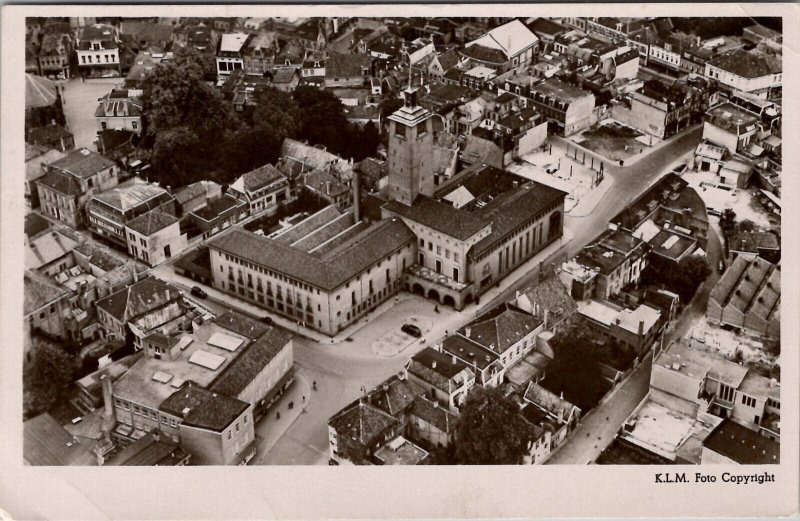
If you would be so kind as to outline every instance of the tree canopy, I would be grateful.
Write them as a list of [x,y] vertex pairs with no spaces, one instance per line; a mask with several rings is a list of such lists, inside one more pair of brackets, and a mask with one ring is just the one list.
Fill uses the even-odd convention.
[[507,396],[498,388],[487,388],[476,386],[469,393],[461,413],[455,437],[455,456],[458,464],[520,464],[527,451],[530,438],[530,427],[523,418],[518,405],[513,398]]
[[23,380],[25,385],[26,405],[26,412],[31,415],[47,410],[65,395],[64,391],[67,386],[72,383],[78,369],[75,357],[70,355],[57,345],[49,341],[42,340],[36,344],[32,351],[32,357]]

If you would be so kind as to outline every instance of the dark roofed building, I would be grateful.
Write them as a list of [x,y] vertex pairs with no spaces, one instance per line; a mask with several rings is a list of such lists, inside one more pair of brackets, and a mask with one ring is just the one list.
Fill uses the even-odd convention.
[[34,466],[86,466],[97,465],[97,460],[91,450],[94,445],[94,440],[83,438],[78,438],[72,435],[65,429],[50,415],[46,413],[23,422],[23,457],[26,464]]
[[242,401],[204,388],[192,382],[187,382],[160,404],[159,410],[174,416],[183,418],[183,425],[219,432],[226,429],[251,406]]
[[232,309],[226,312],[215,319],[215,323],[239,335],[243,336],[252,340],[256,340],[269,331],[273,331],[273,328],[258,320],[256,320]]
[[780,464],[780,443],[764,436],[727,418],[720,422],[702,443],[702,449],[701,464],[732,464],[757,465]]
[[328,420],[331,459],[337,464],[345,463],[362,464],[373,464],[373,454],[388,440],[398,435],[402,429],[402,425],[400,421],[391,415],[363,400],[360,400],[351,404]]
[[182,446],[166,436],[161,435],[158,431],[152,431],[123,449],[105,464],[112,466],[180,466],[189,464],[191,456]]
[[62,152],[66,152],[74,148],[75,144],[73,135],[67,129],[60,125],[53,123],[44,126],[31,129],[28,131],[26,141],[31,144],[44,146],[44,147],[57,149]]
[[325,62],[325,88],[346,87],[359,87],[364,86],[372,74],[371,56],[368,54],[357,53],[353,54],[346,54],[330,52]]

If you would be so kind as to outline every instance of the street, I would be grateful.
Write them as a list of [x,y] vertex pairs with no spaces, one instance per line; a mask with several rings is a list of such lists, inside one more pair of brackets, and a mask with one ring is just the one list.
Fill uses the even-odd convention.
[[[404,293],[380,306],[363,320],[331,339],[303,328],[302,334],[295,337],[294,352],[298,378],[285,397],[272,408],[282,413],[279,421],[271,411],[256,428],[262,440],[255,463],[265,465],[328,464],[327,419],[359,396],[362,388],[371,389],[389,376],[401,370],[411,356],[469,322],[482,312],[512,298],[517,290],[526,287],[536,280],[538,263],[560,252],[572,256],[607,227],[608,220],[638,196],[675,162],[693,149],[700,137],[700,129],[695,129],[685,135],[679,136],[627,167],[610,166],[606,174],[614,178],[614,186],[596,205],[594,211],[580,217],[565,216],[565,239],[551,245],[486,294],[479,305],[473,304],[461,312],[443,307],[436,313],[434,303],[420,297]],[[559,451],[556,461],[583,463],[595,457],[613,438],[620,425],[647,392],[649,377],[648,364],[642,364],[580,427],[582,433],[598,431],[585,441],[579,435],[573,436]],[[219,315],[228,309],[237,309],[255,316],[266,315],[264,310],[211,288],[203,287],[210,296],[201,303]],[[412,317],[423,325],[423,339],[393,348],[385,346],[387,333],[393,332]],[[196,283],[175,274],[169,263],[152,270],[154,274],[188,291]],[[304,407],[290,413],[286,405],[292,399],[298,408],[298,397],[306,393],[296,390],[316,380],[319,391],[309,392]],[[275,323],[297,332],[300,327],[276,315]],[[691,307],[685,315],[704,312],[705,302],[701,306]],[[674,327],[676,334],[688,320],[683,318]],[[697,301],[707,297],[707,287],[699,292]]]

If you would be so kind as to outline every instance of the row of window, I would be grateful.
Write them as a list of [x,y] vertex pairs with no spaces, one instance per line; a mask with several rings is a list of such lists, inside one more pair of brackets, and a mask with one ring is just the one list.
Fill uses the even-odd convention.
[[[453,258],[454,262],[460,262],[460,256],[458,252],[453,252]],[[442,256],[442,250],[443,249],[441,245],[436,245],[436,254]],[[450,253],[451,255],[450,249],[444,248],[445,254],[445,259],[450,259]],[[419,246],[424,249],[426,241],[420,237],[419,242]],[[427,243],[429,251],[433,251],[433,244],[430,240]]]
[[[234,428],[227,431],[227,439],[230,440],[232,439],[232,433],[235,428],[235,432],[240,432],[240,423],[237,421],[235,424]],[[243,419],[243,424],[247,426],[248,420],[248,418],[246,414]]]
[[[82,64],[93,64],[93,55],[81,55],[82,60]],[[116,57],[107,54],[104,55],[105,59],[105,63],[116,63]],[[103,63],[100,55],[96,55],[97,60],[96,63],[99,64]],[[114,58],[114,61],[111,59]]]

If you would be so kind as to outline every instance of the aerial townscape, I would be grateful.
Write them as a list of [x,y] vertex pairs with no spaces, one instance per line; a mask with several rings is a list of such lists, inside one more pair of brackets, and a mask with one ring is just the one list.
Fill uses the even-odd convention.
[[577,17],[459,18],[290,18],[94,17],[26,18],[24,234],[23,457],[26,465],[150,465],[780,464],[782,27],[780,18]]

